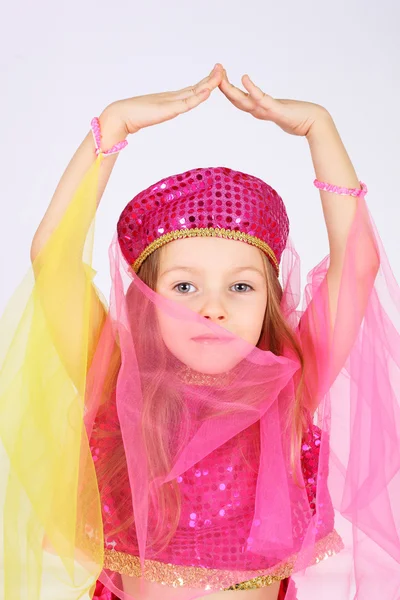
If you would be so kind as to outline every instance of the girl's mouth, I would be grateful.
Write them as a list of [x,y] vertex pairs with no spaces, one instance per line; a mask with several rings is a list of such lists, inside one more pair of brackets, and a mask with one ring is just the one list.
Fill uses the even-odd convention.
[[204,335],[202,336],[198,336],[191,339],[197,343],[198,343],[206,345],[213,344],[221,344],[231,342],[233,338],[229,337],[221,336]]

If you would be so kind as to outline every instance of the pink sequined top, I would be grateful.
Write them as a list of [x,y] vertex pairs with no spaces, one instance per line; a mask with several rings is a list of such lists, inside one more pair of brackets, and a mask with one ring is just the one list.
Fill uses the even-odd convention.
[[[268,568],[276,563],[268,564],[265,557],[251,553],[247,546],[250,528],[254,513],[257,476],[257,468],[243,457],[251,456],[251,447],[258,430],[257,423],[246,429],[197,463],[177,479],[182,497],[180,520],[177,530],[165,550],[157,553],[156,560],[176,565],[196,566],[206,568],[250,571]],[[129,485],[127,481],[123,486],[118,485],[118,491],[109,486],[108,491],[102,490],[102,507],[105,543],[105,548],[135,556],[139,555],[134,525],[115,535],[109,535],[119,522],[118,505],[131,496]],[[321,438],[321,430],[311,423],[303,439],[301,458],[302,470],[312,515],[316,508],[316,490]],[[97,435],[100,430],[110,431],[119,427],[115,406],[96,419],[91,440],[91,450],[96,465],[107,458],[107,454],[113,451],[114,438],[102,438]],[[333,530],[334,516],[332,505],[324,505],[322,515],[317,524],[317,539],[321,539]],[[298,520],[296,534],[300,545],[309,522]],[[152,559],[151,549],[145,553],[147,558]]]

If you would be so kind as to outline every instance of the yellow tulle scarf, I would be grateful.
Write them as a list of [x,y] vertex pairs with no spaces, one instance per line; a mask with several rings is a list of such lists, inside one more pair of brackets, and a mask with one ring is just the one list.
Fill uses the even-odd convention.
[[[69,598],[80,598],[90,591],[102,569],[103,551],[100,501],[95,472],[84,424],[86,378],[98,331],[93,331],[92,320],[100,297],[93,283],[92,255],[99,172],[104,157],[100,154],[81,181],[62,219],[11,298],[0,321],[0,434],[7,458],[8,473],[2,472],[2,482],[5,499],[3,514],[4,540],[4,600],[40,600],[43,583],[43,566],[50,553],[60,559],[56,578],[70,590]],[[87,539],[94,541],[89,548]]]

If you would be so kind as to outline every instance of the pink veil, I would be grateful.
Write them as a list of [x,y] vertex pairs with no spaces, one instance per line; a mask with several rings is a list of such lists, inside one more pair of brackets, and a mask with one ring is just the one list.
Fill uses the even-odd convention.
[[[211,331],[217,335],[227,332],[197,314],[158,295],[135,274],[122,255],[116,234],[109,249],[112,284],[109,307],[93,284],[91,253],[93,228],[87,238],[80,266],[75,261],[83,246],[83,228],[76,227],[77,219],[94,219],[101,155],[82,181],[65,216],[33,268],[34,273],[16,293],[1,323],[0,434],[11,464],[4,510],[6,600],[23,598],[23,547],[29,563],[26,576],[30,600],[40,599],[42,558],[50,550],[62,560],[63,574],[77,600],[90,590],[91,597],[109,599],[111,592],[123,600],[142,600],[159,594],[162,598],[197,598],[250,581],[264,585],[289,579],[285,600],[331,600],[356,598],[360,600],[398,600],[400,592],[400,353],[399,288],[364,200],[360,197],[347,244],[339,298],[333,328],[328,296],[328,256],[309,273],[301,307],[300,260],[289,239],[281,259],[282,313],[292,327],[304,358],[304,371],[297,353],[284,344],[279,353],[255,347],[234,336],[219,345],[197,347],[192,337]],[[94,291],[104,307],[104,317],[93,343]],[[77,354],[79,367],[73,378],[64,357],[66,344]],[[303,372],[303,403],[296,406],[296,392]],[[304,433],[295,437],[294,406]],[[82,265],[87,284],[78,286],[76,274]],[[85,571],[77,576],[76,561]],[[66,336],[65,314],[70,317]]]
[[[157,295],[138,278],[122,257],[116,236],[109,250],[113,284],[109,318],[110,335],[101,342],[92,366],[94,382],[113,341],[118,338],[122,359],[114,396],[105,410],[86,414],[86,424],[98,473],[121,440],[126,453],[125,476],[114,480],[102,493],[106,559],[99,581],[124,600],[142,597],[121,592],[124,573],[142,573],[141,593],[148,593],[168,581],[169,573],[156,573],[160,563],[179,564],[183,553],[191,558],[166,586],[178,586],[181,598],[195,598],[261,576],[292,576],[285,598],[320,599],[323,585],[323,598],[372,598],[377,593],[394,600],[400,591],[400,507],[399,333],[397,328],[399,291],[363,198],[359,199],[358,209],[350,232],[335,322],[332,330],[328,297],[328,257],[318,265],[308,275],[303,308],[299,308],[300,295],[299,258],[289,239],[281,261],[282,311],[297,334],[305,358],[305,387],[314,424],[320,430],[318,460],[315,472],[303,486],[296,485],[290,463],[290,420],[300,362],[292,353],[279,355],[252,347],[237,337],[205,356],[190,350],[190,335],[212,330],[223,335],[223,329]],[[254,503],[237,518],[230,496],[224,497],[226,481],[211,474],[224,464],[219,454],[226,452],[234,465],[240,448],[248,467],[237,474],[241,487],[255,486]],[[179,528],[165,549],[158,541],[158,511],[162,511],[158,491],[175,482],[190,509],[182,503]],[[169,465],[154,473],[146,458],[152,450],[143,437],[143,418],[150,438],[166,427],[160,439],[172,450]],[[169,320],[175,348],[182,350],[188,369],[169,355],[161,357],[150,340],[159,340],[159,316]],[[185,399],[175,415],[161,404],[178,390]],[[225,375],[202,379],[192,374],[211,364]],[[115,534],[109,523],[123,523],[133,511],[135,525]],[[146,394],[153,385],[157,400],[152,413],[146,412]],[[165,532],[172,531],[174,517],[166,508]],[[215,545],[219,533],[227,540],[223,547]],[[259,447],[253,448],[251,436],[259,437]],[[203,494],[215,511],[205,509]],[[186,491],[199,483],[197,495]],[[141,560],[128,563],[132,554]],[[211,552],[201,555],[208,543]],[[189,571],[207,565],[205,571]],[[118,507],[121,498],[130,500]],[[158,417],[165,408],[164,421]],[[298,456],[298,474],[302,472]]]

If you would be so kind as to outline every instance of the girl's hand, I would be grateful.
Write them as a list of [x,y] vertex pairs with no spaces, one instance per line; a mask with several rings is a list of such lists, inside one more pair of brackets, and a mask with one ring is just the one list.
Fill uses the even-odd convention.
[[223,70],[223,76],[219,88],[224,95],[238,108],[249,113],[256,118],[273,122],[279,126],[282,130],[290,134],[300,136],[307,136],[312,126],[316,120],[330,116],[327,110],[320,105],[308,102],[285,99],[275,99],[264,92],[253,83],[247,74],[242,77],[242,82],[248,93],[244,92],[229,82],[225,68]]
[[109,105],[106,110],[123,123],[127,133],[132,134],[138,132],[140,129],[164,122],[171,119],[196,107],[207,99],[212,91],[218,86],[222,78],[223,72],[221,67],[214,67],[210,74],[196,84],[176,91],[144,95],[116,101]]

